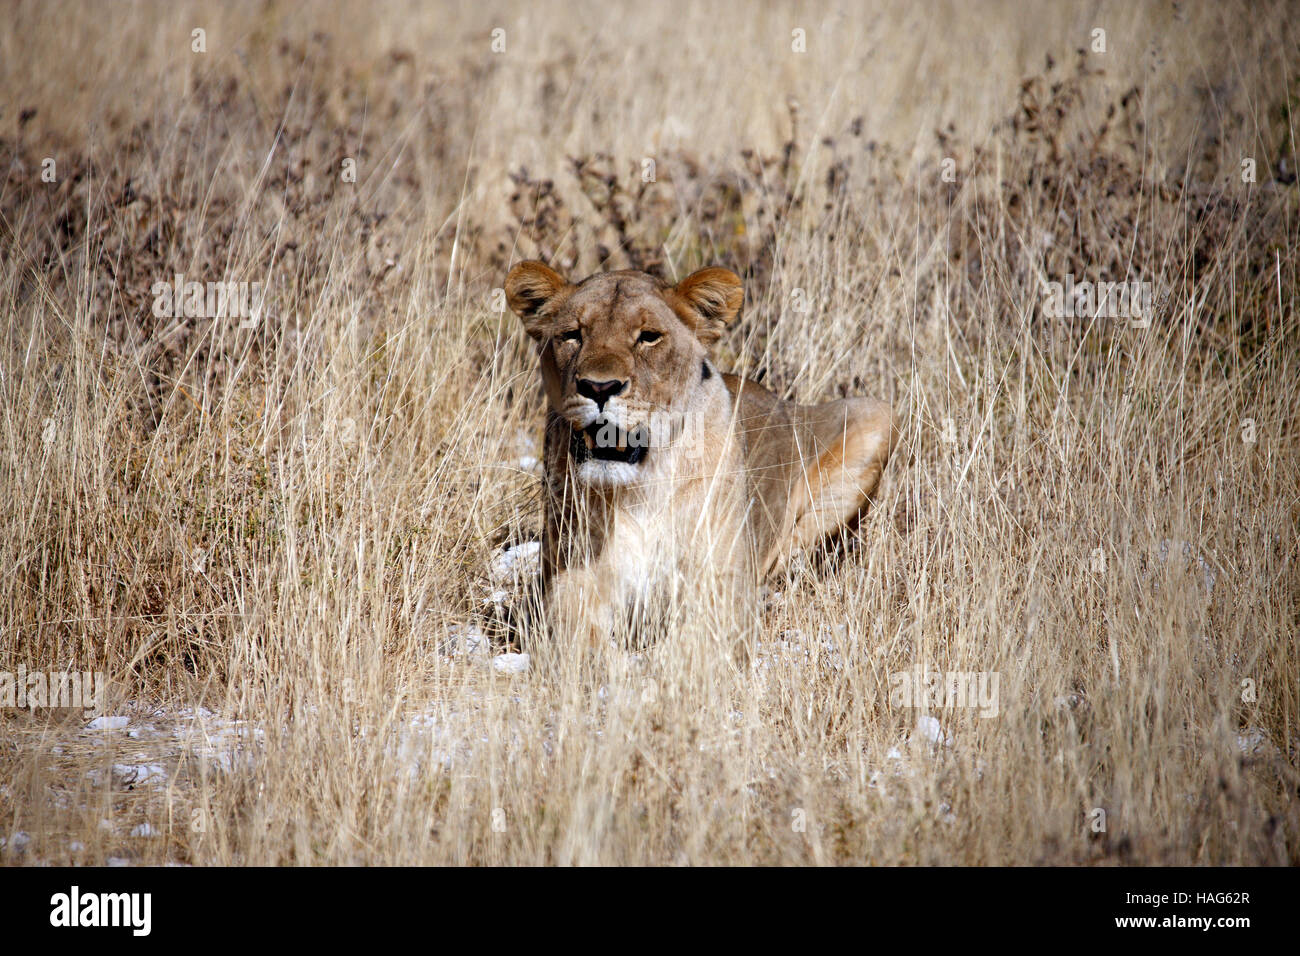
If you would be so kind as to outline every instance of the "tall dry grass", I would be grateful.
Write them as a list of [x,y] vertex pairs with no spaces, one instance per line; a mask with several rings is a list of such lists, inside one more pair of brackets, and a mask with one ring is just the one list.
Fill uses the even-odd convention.
[[[6,862],[379,863],[1294,863],[1300,856],[1297,373],[1296,29],[1284,4],[844,6],[592,4],[322,6],[275,4],[17,4],[0,29],[0,298],[4,316],[0,387],[0,670],[102,669],[114,681],[109,707],[134,729],[100,733],[65,711],[0,711],[0,855]],[[543,407],[528,341],[494,296],[511,261],[538,254],[576,275],[628,264],[678,276],[713,262],[746,275],[747,309],[717,359],[802,402],[865,393],[893,403],[905,435],[875,508],[843,551],[802,561],[769,585],[756,666],[734,669],[705,642],[663,642],[637,658],[615,650],[584,672],[563,643],[544,649],[555,666],[503,673],[466,635],[538,643],[502,624],[489,567],[500,548],[539,536],[536,455]],[[199,281],[265,281],[270,294],[260,322],[154,317],[150,287],[179,273]],[[1066,276],[1149,282],[1157,303],[1151,324],[1045,316],[1043,284]],[[914,669],[998,673],[999,715],[891,707],[890,675]],[[153,764],[163,772],[146,783],[112,769]],[[938,717],[938,743],[916,718]]]

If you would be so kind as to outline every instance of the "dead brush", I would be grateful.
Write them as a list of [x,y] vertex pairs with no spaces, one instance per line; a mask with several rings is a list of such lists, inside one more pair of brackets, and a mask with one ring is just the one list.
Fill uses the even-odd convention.
[[[71,4],[16,4],[0,75],[0,523],[0,671],[102,668],[126,728],[91,731],[83,714],[0,708],[0,857],[4,862],[349,864],[796,863],[1293,864],[1300,859],[1297,463],[1297,260],[1294,22],[1285,4],[953,8],[930,30],[902,3],[859,11],[737,7],[720,35],[714,5],[569,6],[513,26],[504,54],[486,50],[494,11],[391,13],[253,3],[124,6],[105,24]],[[674,277],[715,262],[745,277],[745,315],[717,349],[717,362],[802,402],[863,393],[889,401],[906,429],[875,508],[844,546],[769,582],[752,669],[715,669],[703,643],[556,679],[496,658],[521,646],[491,566],[504,547],[536,540],[540,396],[532,350],[494,295],[512,261],[539,256],[575,276],[626,265]],[[268,309],[252,329],[208,316],[154,315],[152,286],[180,274],[196,280],[268,280]],[[1151,283],[1151,326],[1102,315],[1048,316],[1044,287],[1064,279]],[[914,671],[999,673],[1000,713],[891,703],[892,680]],[[1075,52],[1098,20],[1109,26],[1110,53]],[[810,54],[787,52],[791,18],[807,19]],[[207,24],[209,52],[191,52],[190,29]]]

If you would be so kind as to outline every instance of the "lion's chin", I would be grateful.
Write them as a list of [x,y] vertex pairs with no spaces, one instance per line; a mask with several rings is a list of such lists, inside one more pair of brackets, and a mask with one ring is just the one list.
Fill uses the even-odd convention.
[[638,483],[641,477],[641,465],[622,462],[591,459],[577,465],[577,479],[588,486],[603,488],[611,488],[624,487]]

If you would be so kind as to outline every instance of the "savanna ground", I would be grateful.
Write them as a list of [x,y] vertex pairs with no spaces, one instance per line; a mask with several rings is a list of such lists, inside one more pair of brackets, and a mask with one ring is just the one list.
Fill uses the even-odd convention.
[[[12,863],[645,863],[1282,864],[1300,861],[1300,629],[1296,129],[1300,36],[1285,3],[747,5],[669,4],[366,4],[14,3],[0,21],[0,629],[0,671],[102,670],[110,730],[66,709],[0,710],[0,859]],[[716,263],[746,278],[745,313],[717,350],[718,361],[802,402],[863,393],[892,403],[904,435],[873,510],[843,550],[808,558],[768,584],[759,652],[746,668],[704,648],[664,642],[636,658],[615,650],[591,673],[523,666],[497,606],[517,599],[527,542],[538,538],[541,399],[530,343],[497,294],[510,263],[539,256],[573,275],[632,265],[673,277]],[[916,670],[997,673],[999,712],[898,707],[889,675]],[[187,280],[264,283],[265,306],[253,320],[155,315],[153,285]],[[1049,316],[1044,289],[1065,279],[1149,283],[1150,319]]]

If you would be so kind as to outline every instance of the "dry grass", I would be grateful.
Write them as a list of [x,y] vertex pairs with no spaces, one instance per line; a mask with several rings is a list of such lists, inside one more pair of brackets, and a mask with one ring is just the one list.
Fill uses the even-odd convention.
[[[1296,154],[1297,32],[1284,4],[968,6],[938,12],[671,4],[595,5],[320,7],[270,4],[18,5],[0,33],[0,301],[5,315],[0,353],[0,670],[102,669],[114,683],[108,708],[138,732],[92,732],[66,711],[0,711],[0,857],[8,862],[379,863],[1294,863],[1300,859],[1300,624]],[[849,548],[771,582],[758,667],[737,671],[702,647],[664,642],[636,661],[612,650],[595,675],[564,666],[503,674],[455,638],[470,626],[501,634],[486,598],[493,552],[539,533],[537,479],[519,461],[537,452],[542,410],[532,354],[516,321],[493,302],[509,262],[535,254],[577,274],[631,264],[679,276],[710,262],[745,272],[747,312],[717,358],[805,402],[853,392],[890,400],[906,432],[876,507]],[[998,673],[999,716],[939,710],[946,745],[916,732],[917,711],[889,705],[890,674],[917,668]],[[199,281],[266,281],[267,311],[258,323],[154,317],[150,286],[179,272]],[[1066,276],[1150,282],[1158,304],[1151,324],[1044,316],[1042,283]],[[158,764],[165,775],[132,783],[119,765]],[[1086,52],[1093,27],[1107,29],[1107,53]],[[1257,182],[1242,183],[1241,158],[1257,159]],[[793,28],[806,29],[808,53],[791,52]],[[40,181],[43,158],[56,159],[57,183]],[[506,29],[506,52],[490,52],[492,28]],[[206,31],[207,53],[190,52],[193,28]]]

